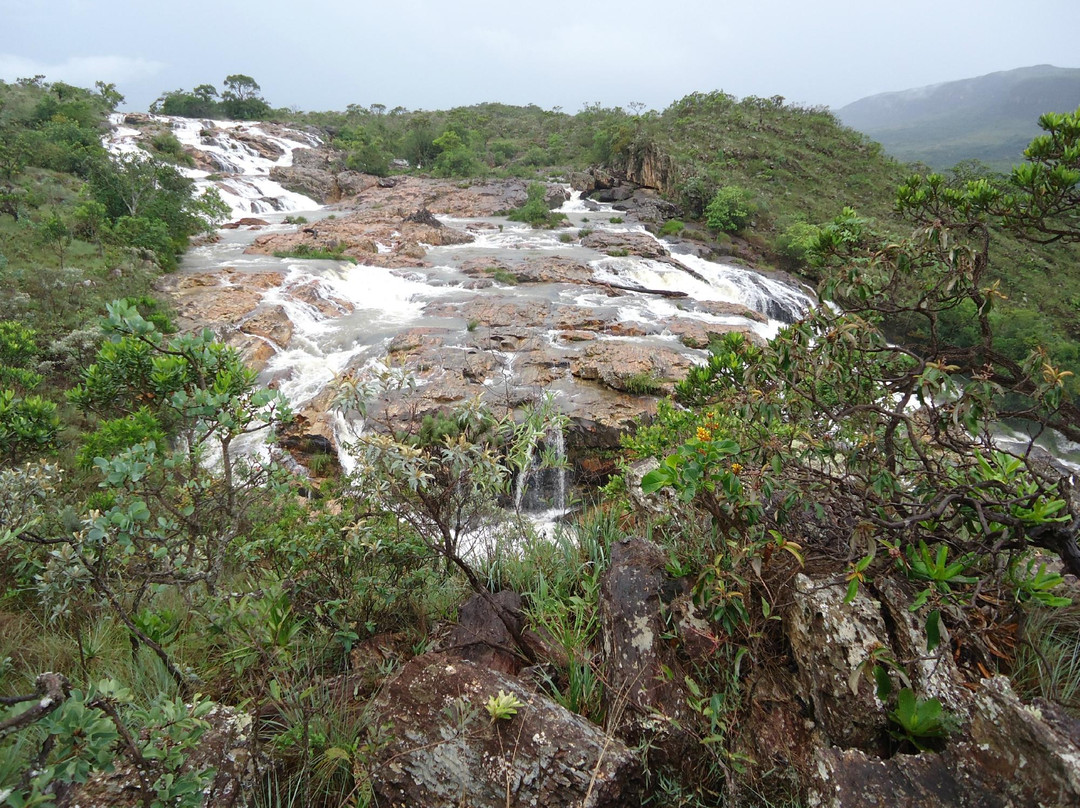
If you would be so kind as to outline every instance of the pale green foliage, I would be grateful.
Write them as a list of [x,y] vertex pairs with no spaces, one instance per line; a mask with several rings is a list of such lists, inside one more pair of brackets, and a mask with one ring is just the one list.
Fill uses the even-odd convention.
[[484,706],[493,721],[508,720],[514,717],[520,708],[526,705],[513,693],[507,693],[500,689],[497,695],[491,695]]
[[[517,425],[511,416],[498,420],[479,399],[467,401],[441,417],[441,425],[428,421],[403,434],[400,426],[386,420],[378,430],[368,429],[346,448],[356,458],[355,489],[357,496],[408,525],[433,551],[465,569],[460,544],[467,535],[476,538],[502,520],[498,498],[509,495],[513,474],[529,474],[535,447],[551,428],[562,428],[563,420],[547,397]],[[390,370],[365,383],[350,379],[339,385],[338,404],[347,412],[368,413],[375,397],[410,389],[414,380]]]

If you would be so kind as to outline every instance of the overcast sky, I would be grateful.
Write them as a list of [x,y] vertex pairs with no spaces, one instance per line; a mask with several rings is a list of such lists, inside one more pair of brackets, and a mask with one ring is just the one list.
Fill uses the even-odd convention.
[[314,110],[343,109],[350,103],[434,109],[491,101],[577,111],[584,105],[625,106],[636,101],[658,110],[688,93],[720,89],[740,97],[781,95],[794,102],[838,108],[861,97],[1038,64],[1080,68],[1080,0],[667,0],[496,2],[485,0],[213,0],[0,0],[0,80],[38,74],[86,87],[98,80],[114,82],[127,99],[127,109],[144,110],[161,92],[209,83],[220,87],[226,74],[241,73],[255,77],[272,106]]

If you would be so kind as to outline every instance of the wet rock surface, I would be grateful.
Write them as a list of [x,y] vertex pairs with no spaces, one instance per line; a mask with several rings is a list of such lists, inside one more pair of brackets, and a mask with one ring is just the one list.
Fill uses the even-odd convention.
[[[176,299],[183,326],[210,325],[257,368],[276,367],[278,358],[309,337],[298,338],[297,316],[335,322],[364,306],[364,273],[380,284],[392,285],[384,270],[417,289],[438,290],[409,323],[382,326],[377,335],[358,331],[358,340],[376,343],[339,371],[349,377],[364,376],[373,357],[403,368],[418,379],[418,388],[407,396],[386,396],[380,412],[395,420],[421,417],[479,395],[499,411],[513,410],[551,391],[573,424],[567,442],[572,455],[617,447],[624,431],[655,412],[656,396],[669,393],[713,340],[734,329],[750,336],[765,317],[739,304],[695,299],[673,289],[646,289],[631,277],[623,284],[609,265],[599,280],[594,262],[648,260],[695,275],[678,264],[662,242],[630,225],[613,230],[600,226],[581,237],[572,229],[562,238],[516,226],[513,237],[502,231],[512,225],[483,218],[525,202],[527,182],[514,180],[467,184],[406,176],[363,182],[332,217],[316,218],[289,231],[275,225],[247,236],[236,268],[179,275],[164,280],[161,288]],[[335,441],[335,418],[325,411],[333,396],[320,394],[296,404],[311,435]],[[325,150],[295,150],[292,165],[298,170],[327,171],[341,183],[340,160]],[[291,255],[277,272],[254,268],[259,255]],[[306,262],[301,257],[311,253],[353,258],[357,265]],[[651,299],[676,301],[634,318],[627,315]],[[269,383],[289,388],[294,371],[275,369]],[[564,186],[549,185],[550,204],[559,204],[567,196]],[[341,282],[347,275],[351,293],[345,295]]]

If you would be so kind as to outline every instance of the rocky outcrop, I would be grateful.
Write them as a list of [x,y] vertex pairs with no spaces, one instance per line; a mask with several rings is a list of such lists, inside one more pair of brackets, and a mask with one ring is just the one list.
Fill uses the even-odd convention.
[[613,203],[613,209],[632,213],[634,217],[652,228],[658,227],[668,220],[680,216],[681,210],[677,205],[667,200],[657,191],[651,188],[641,188],[635,190],[629,195]]
[[620,231],[594,231],[581,239],[582,246],[597,250],[608,254],[617,253],[621,255],[633,255],[654,260],[666,260],[669,255],[665,246],[654,238],[644,233]]
[[663,640],[675,630],[692,635],[708,630],[706,624],[694,616],[686,581],[671,578],[666,572],[667,556],[658,546],[637,538],[620,541],[612,546],[610,567],[603,577],[600,603],[604,656],[605,697],[609,717],[618,734],[629,743],[651,749],[650,766],[679,767],[702,752],[694,733],[695,717],[689,708],[683,677],[671,673],[683,669],[671,644]]
[[455,228],[424,220],[410,220],[411,213],[400,217],[389,216],[381,211],[364,211],[346,216],[314,222],[294,232],[272,233],[258,236],[245,252],[253,254],[324,252],[351,258],[368,265],[396,268],[424,266],[425,245],[444,245],[468,243],[473,240],[473,236]]
[[889,638],[879,603],[860,591],[851,603],[843,603],[847,588],[830,581],[816,581],[801,573],[796,576],[794,602],[785,615],[787,634],[798,669],[804,697],[812,706],[815,719],[832,742],[843,748],[857,748],[871,752],[883,752],[887,722],[884,707],[876,696],[874,679],[871,673],[872,655],[878,648],[889,648]]
[[945,808],[1020,808],[1024,806],[1063,806],[1080,804],[1080,723],[1056,706],[1038,699],[1033,705],[1022,704],[1004,677],[984,680],[973,698],[969,721],[940,753],[902,754],[883,760],[858,750],[822,749],[817,753],[808,804],[833,808],[889,808],[896,805],[929,805]]
[[[430,654],[411,660],[372,705],[378,722],[391,730],[371,765],[371,783],[381,806],[445,806],[559,808],[572,805],[587,808],[614,808],[641,803],[644,779],[639,758],[618,740],[515,679],[467,661],[440,654]],[[492,720],[484,704],[501,693],[512,695],[522,703],[514,716]]]

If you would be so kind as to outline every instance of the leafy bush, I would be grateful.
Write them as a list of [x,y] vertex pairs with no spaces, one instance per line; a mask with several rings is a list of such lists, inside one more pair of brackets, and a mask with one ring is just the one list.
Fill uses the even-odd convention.
[[686,226],[683,221],[676,219],[672,219],[665,222],[663,226],[660,229],[659,234],[662,236],[676,236],[683,232]]
[[476,176],[481,173],[482,165],[473,153],[455,131],[448,129],[440,136],[434,140],[433,145],[440,150],[434,162],[433,172],[437,177],[459,177],[464,178]]
[[786,227],[774,240],[774,249],[793,267],[799,267],[807,263],[816,244],[821,231],[817,226],[802,222],[794,222]]
[[733,233],[743,228],[749,221],[754,212],[750,192],[738,186],[726,186],[719,189],[708,204],[705,210],[706,222],[712,229],[728,233]]
[[538,228],[549,228],[554,227],[565,218],[564,214],[554,212],[550,209],[546,200],[547,188],[541,183],[530,183],[527,189],[527,200],[525,204],[509,214],[507,218],[513,221],[524,222]]
[[158,446],[166,446],[166,436],[157,418],[146,408],[142,407],[134,413],[102,422],[96,431],[85,438],[76,458],[78,466],[86,470],[93,468],[95,459],[99,457],[110,458],[137,444],[152,441]]
[[191,155],[185,152],[182,144],[172,132],[165,131],[154,135],[149,142],[150,149],[156,155],[167,161],[187,166],[194,166],[194,160]]

